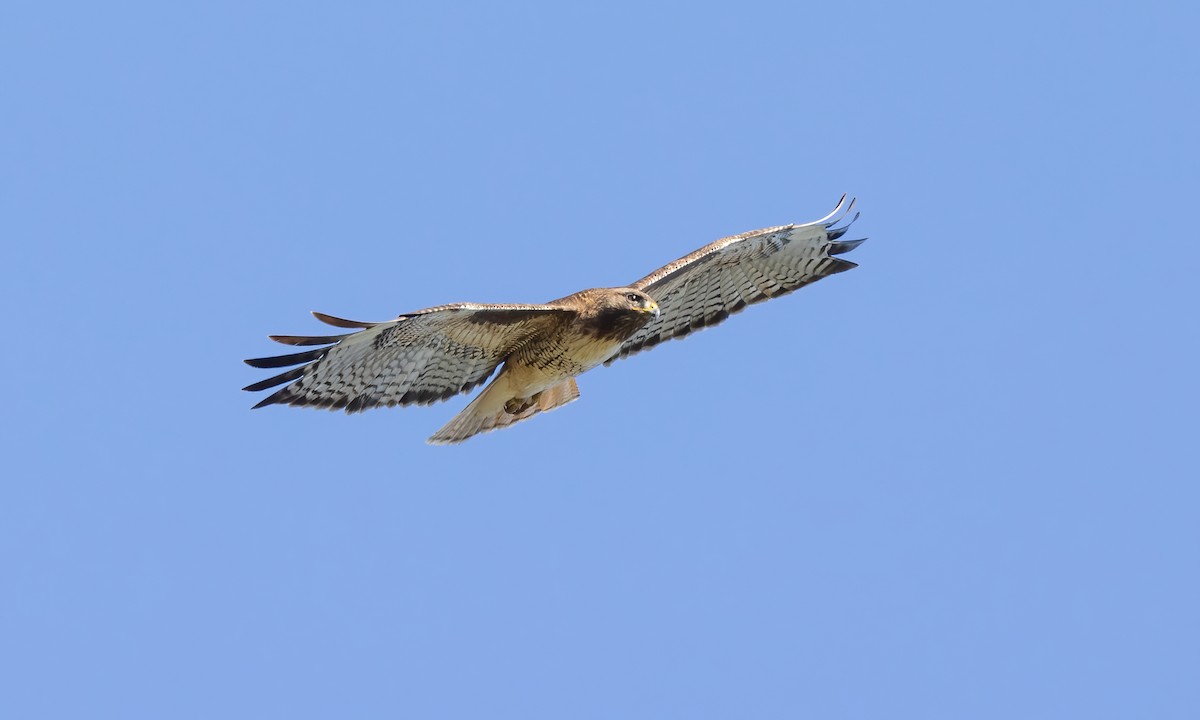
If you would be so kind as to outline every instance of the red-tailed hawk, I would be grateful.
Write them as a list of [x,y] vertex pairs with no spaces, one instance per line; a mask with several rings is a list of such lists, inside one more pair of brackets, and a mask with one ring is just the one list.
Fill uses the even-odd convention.
[[356,322],[313,312],[320,321],[356,332],[322,337],[270,336],[273,341],[296,346],[325,346],[293,354],[244,361],[257,369],[300,366],[243,388],[258,391],[289,383],[257,404],[256,408],[276,403],[356,412],[379,406],[431,404],[482,385],[502,363],[500,373],[471,403],[427,441],[434,444],[457,443],[479,433],[508,426],[575,400],[580,394],[574,377],[588,370],[720,322],[746,306],[782,295],[823,278],[857,266],[837,257],[856,248],[863,240],[839,241],[858,214],[841,227],[833,227],[851,212],[844,195],[833,212],[813,223],[766,228],[718,240],[625,287],[590,289],[541,305],[453,303],[408,313],[386,322]]

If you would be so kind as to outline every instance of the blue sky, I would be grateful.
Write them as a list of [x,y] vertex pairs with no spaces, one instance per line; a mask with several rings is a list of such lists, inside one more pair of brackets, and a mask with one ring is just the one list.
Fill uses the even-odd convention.
[[[666,717],[1195,718],[1200,711],[1200,465],[1197,461],[1197,91],[1196,10],[1181,3],[575,5],[180,3],[11,3],[0,14],[0,225],[9,384],[0,503],[0,694],[8,716],[27,718],[662,718]],[[539,302],[591,286],[623,285],[723,234],[821,217],[844,191],[860,197],[858,269],[739,315],[724,325],[581,377],[582,400],[545,417],[447,449],[423,442],[467,401],[349,416],[278,407],[253,412],[240,387],[263,377],[240,360],[273,352],[266,334],[319,332],[309,309],[373,321],[447,301]]]

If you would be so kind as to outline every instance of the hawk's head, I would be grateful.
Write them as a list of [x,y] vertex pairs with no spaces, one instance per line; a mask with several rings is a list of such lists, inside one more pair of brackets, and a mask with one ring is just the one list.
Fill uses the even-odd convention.
[[657,303],[648,295],[642,291],[630,288],[611,288],[606,294],[607,303],[609,307],[617,308],[634,313],[649,316],[656,319],[660,313]]
[[585,301],[589,308],[585,315],[590,321],[591,328],[596,336],[622,341],[631,336],[648,323],[659,316],[659,309],[655,300],[642,291],[631,288],[605,288],[589,291]]

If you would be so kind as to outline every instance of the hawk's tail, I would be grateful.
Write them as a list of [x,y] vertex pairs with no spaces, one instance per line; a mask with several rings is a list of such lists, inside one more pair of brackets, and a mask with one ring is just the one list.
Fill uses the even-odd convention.
[[459,443],[477,434],[505,427],[527,419],[541,412],[551,410],[571,402],[578,398],[580,394],[574,378],[569,378],[537,394],[529,406],[515,413],[509,413],[505,406],[512,398],[506,397],[507,384],[494,381],[485,388],[483,392],[441,429],[426,441],[430,444],[440,445]]

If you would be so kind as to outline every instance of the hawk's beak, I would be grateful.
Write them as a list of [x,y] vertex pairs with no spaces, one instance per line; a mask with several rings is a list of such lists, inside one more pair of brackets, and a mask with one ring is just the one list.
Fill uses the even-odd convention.
[[660,311],[658,306],[656,302],[650,300],[649,304],[642,308],[643,312],[650,313],[657,319],[660,315]]

